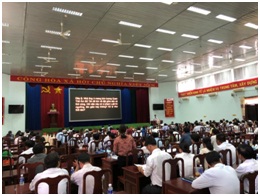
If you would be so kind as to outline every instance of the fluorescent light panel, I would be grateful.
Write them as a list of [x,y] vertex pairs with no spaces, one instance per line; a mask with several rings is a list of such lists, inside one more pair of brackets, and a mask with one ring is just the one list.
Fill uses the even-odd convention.
[[115,40],[105,39],[100,40],[103,42],[114,43],[119,44],[119,42]]
[[177,71],[177,69],[172,69],[172,71]]
[[146,69],[157,70],[159,68],[155,67],[146,67]]
[[106,76],[106,78],[118,78],[115,76]]
[[10,62],[2,62],[2,64],[13,64]]
[[149,78],[145,79],[148,81],[155,81],[155,79]]
[[45,74],[45,75],[49,73],[47,72],[35,71],[32,73],[41,74]]
[[2,27],[9,27],[9,23],[2,22]]
[[132,74],[139,75],[144,75],[146,73],[135,72]]
[[3,56],[9,56],[11,54],[6,53],[2,53]]
[[143,26],[138,24],[137,24],[124,21],[120,21],[119,24],[121,25],[132,26],[130,27],[140,28]]
[[157,32],[159,32],[167,34],[171,34],[172,35],[176,33],[176,32],[164,29],[156,29]]
[[154,59],[152,58],[141,57],[138,59],[143,60],[152,61]]
[[10,44],[10,41],[6,40],[2,40],[2,43],[5,43]]
[[51,68],[53,66],[45,65],[35,65],[35,67],[47,68]]
[[96,70],[100,72],[104,72],[108,73],[110,71],[106,70]]
[[82,63],[95,64],[97,63],[93,61],[81,61]]
[[169,5],[173,3],[170,1],[164,1],[162,2],[161,3]]
[[85,68],[78,68],[76,67],[72,69],[77,70],[85,70],[85,71],[89,69]]
[[252,47],[244,45],[240,45],[239,47],[245,49],[251,49]]
[[245,61],[245,59],[237,58],[233,60],[237,61],[241,61],[239,62]]
[[180,36],[185,37],[194,39],[198,39],[199,37],[199,36],[187,34],[183,34]]
[[124,77],[124,79],[131,79],[131,80],[135,78],[131,77]]
[[209,39],[208,42],[217,43],[218,44],[222,44],[224,42],[220,40]]
[[120,64],[112,63],[107,63],[107,65],[114,66],[120,66]]
[[126,58],[134,58],[134,56],[123,55],[119,55],[119,57]]
[[[57,35],[61,35],[61,32],[50,30],[45,30],[45,33]],[[70,33],[66,32],[68,33],[63,34],[66,36],[70,36]]]
[[162,60],[162,62],[169,63],[174,63],[174,61],[170,60]]
[[160,74],[157,76],[163,77],[167,77],[169,75],[164,74]]
[[82,76],[80,74],[70,73],[67,74],[70,76]]
[[134,44],[134,46],[139,47],[147,48],[151,48],[153,46],[149,45],[139,44]]
[[127,72],[125,71],[115,71],[115,73],[119,73],[124,74]]
[[91,77],[101,77],[101,75],[88,75]]
[[75,11],[65,9],[56,7],[53,7],[52,10],[57,12],[73,15],[78,16],[82,16],[83,14],[83,13]]
[[56,58],[52,57],[47,57],[37,56],[37,58],[47,60],[56,60]]
[[187,10],[201,14],[205,15],[209,15],[207,14],[211,13],[211,11],[203,9],[196,7],[192,6],[187,9]]
[[103,53],[91,51],[89,53],[91,54],[104,55],[104,56],[108,54],[107,53]]
[[138,66],[136,65],[126,65],[126,67],[134,68],[138,68]]
[[51,49],[58,50],[62,50],[62,48],[61,47],[49,46],[45,45],[41,45],[41,48]]
[[246,26],[254,29],[258,29],[258,25],[251,23],[247,23],[243,26]]
[[224,15],[220,14],[221,15],[216,16],[216,18],[224,20],[229,22],[233,22],[237,19],[235,18]]
[[189,51],[183,51],[183,53],[192,54],[197,54],[195,52]]
[[224,57],[222,56],[214,55],[211,57],[215,58],[219,58],[220,59]]
[[172,51],[174,49],[168,48],[159,47],[156,49],[161,50],[168,51]]

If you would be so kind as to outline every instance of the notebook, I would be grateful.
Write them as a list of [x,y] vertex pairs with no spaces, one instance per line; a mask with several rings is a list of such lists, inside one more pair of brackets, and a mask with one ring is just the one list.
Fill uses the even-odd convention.
[[190,183],[192,183],[192,181],[196,178],[192,176],[189,176],[185,177],[181,178],[181,179]]

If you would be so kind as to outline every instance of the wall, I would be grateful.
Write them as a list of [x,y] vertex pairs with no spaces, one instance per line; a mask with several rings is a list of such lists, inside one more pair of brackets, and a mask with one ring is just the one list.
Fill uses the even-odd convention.
[[[158,88],[150,88],[149,93],[150,113],[150,117],[151,121],[154,117],[154,114],[156,114],[158,118],[164,122],[169,123],[173,121],[175,123],[182,123],[186,121],[195,122],[193,121],[203,119],[204,122],[208,120],[219,120],[224,118],[228,120],[232,120],[234,118],[242,119],[242,112],[240,104],[240,98],[245,97],[258,96],[258,92],[254,86],[245,88],[245,91],[243,92],[236,93],[236,96],[231,96],[232,90],[218,92],[218,95],[214,97],[210,97],[206,94],[204,98],[198,98],[195,96],[191,96],[188,101],[181,100],[178,96],[176,89],[176,82],[168,82],[166,83],[160,83]],[[175,118],[165,118],[164,110],[160,111],[154,111],[152,108],[152,104],[157,103],[164,103],[164,98],[174,98],[174,106]]]
[[[26,98],[26,94],[25,83],[21,82],[11,82],[10,80],[10,76],[5,74],[2,74],[2,95],[5,99],[4,104],[4,125],[2,125],[2,136],[6,135],[9,130],[11,130],[15,134],[18,130],[25,131],[25,112],[26,105],[25,107]],[[8,114],[8,105],[11,104],[23,104],[24,106],[24,113],[22,114]]]

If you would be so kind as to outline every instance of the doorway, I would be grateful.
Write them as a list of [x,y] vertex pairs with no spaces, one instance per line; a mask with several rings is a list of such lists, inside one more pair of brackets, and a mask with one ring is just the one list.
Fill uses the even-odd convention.
[[258,120],[258,97],[253,97],[249,98],[245,98],[244,102],[245,106],[245,120],[250,120],[255,121],[253,120]]

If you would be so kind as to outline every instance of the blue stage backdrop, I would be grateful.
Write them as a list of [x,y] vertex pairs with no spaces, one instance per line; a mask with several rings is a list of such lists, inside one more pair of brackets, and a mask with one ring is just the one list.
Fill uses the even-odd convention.
[[[73,127],[84,126],[116,124],[127,123],[136,123],[149,122],[149,101],[148,88],[111,88],[106,87],[106,89],[120,89],[121,91],[122,116],[122,120],[104,121],[93,121],[73,122],[69,122],[69,88],[87,88],[84,86],[64,86],[50,85],[32,84],[26,83],[26,129],[33,130],[40,130],[43,128],[48,128],[49,122],[45,121],[47,115],[46,111],[48,111],[50,106],[49,102],[52,102],[58,105],[58,110],[65,113],[60,116],[65,119],[58,119],[58,125],[61,127],[67,127],[71,126]],[[61,95],[63,95],[63,100],[57,100],[60,99],[57,95],[58,90],[63,91]],[[96,88],[92,87],[88,87],[87,89],[105,89],[101,87]],[[64,103],[63,107],[60,103]]]

